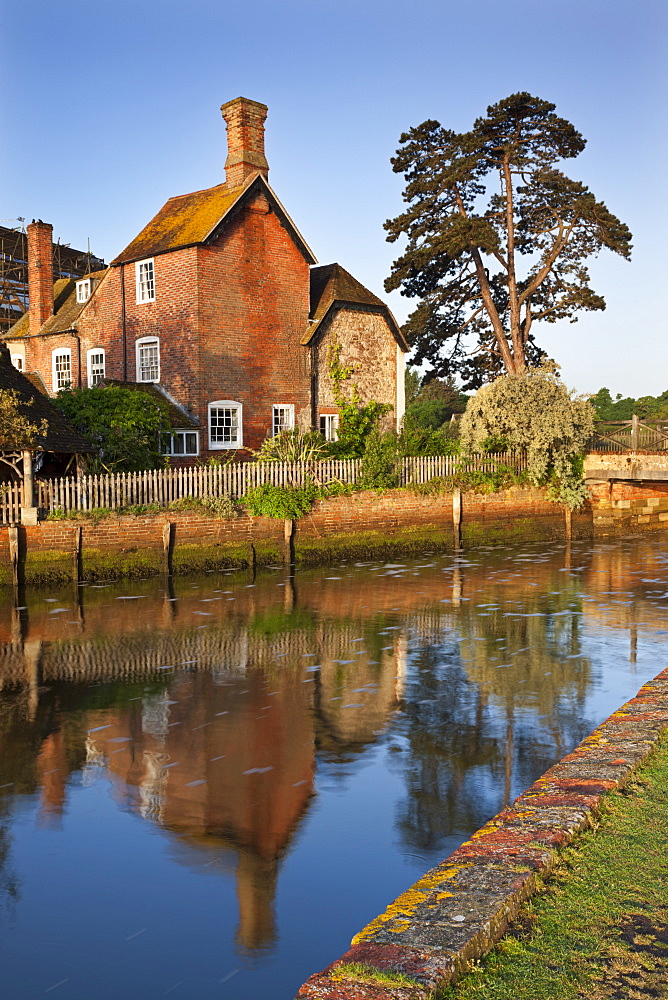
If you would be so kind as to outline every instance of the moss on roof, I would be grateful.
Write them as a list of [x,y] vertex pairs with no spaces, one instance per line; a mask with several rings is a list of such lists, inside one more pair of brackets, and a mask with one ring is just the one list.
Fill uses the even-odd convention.
[[[54,299],[54,313],[43,325],[40,330],[40,334],[47,335],[62,333],[71,330],[75,321],[87,303],[77,303],[76,292],[76,283],[82,279],[60,278],[53,285]],[[9,330],[5,336],[8,341],[28,336],[30,331],[30,321],[29,312],[26,312]],[[93,292],[110,269],[106,268],[100,271],[92,272],[84,277],[92,279],[92,290]]]
[[205,243],[216,231],[219,225],[232,209],[254,190],[260,187],[280,219],[309,263],[315,263],[315,257],[262,174],[258,173],[249,179],[244,185],[230,188],[225,184],[169,199],[162,208],[132,242],[112,261],[112,265],[132,262],[189,246]]
[[242,191],[242,187],[230,188],[224,183],[208,189],[170,198],[139,234],[112,263],[117,264],[141,259],[182,247],[204,242],[238,198]]
[[342,307],[359,305],[384,315],[396,340],[402,350],[407,351],[409,347],[397,323],[387,305],[378,297],[363,285],[338,263],[311,268],[310,305],[311,324],[301,342],[305,345],[310,343],[330,309],[335,306]]
[[39,425],[43,418],[47,421],[48,427],[46,436],[40,443],[39,450],[68,454],[90,452],[94,450],[60,412],[49,398],[36,389],[31,380],[18,371],[11,362],[9,352],[3,344],[0,348],[0,389],[14,391],[18,395],[20,412],[33,423]]

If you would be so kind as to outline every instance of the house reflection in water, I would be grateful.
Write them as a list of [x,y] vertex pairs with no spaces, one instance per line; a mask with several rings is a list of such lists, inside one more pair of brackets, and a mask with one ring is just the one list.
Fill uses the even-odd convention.
[[[651,588],[666,576],[661,554],[642,541],[629,557],[621,545],[535,548],[519,555],[491,552],[457,561],[447,557],[433,569],[376,567],[300,573],[295,581],[277,574],[213,576],[200,580],[155,581],[120,586],[72,588],[51,599],[38,592],[0,605],[0,786],[11,783],[14,795],[40,794],[39,822],[50,827],[62,823],[70,785],[106,779],[119,806],[163,831],[178,862],[209,874],[235,871],[238,902],[237,947],[247,953],[270,949],[276,936],[273,911],[278,871],[317,791],[314,781],[318,761],[351,761],[385,732],[398,709],[403,752],[394,758],[407,792],[394,813],[403,846],[431,852],[457,830],[473,828],[491,803],[479,793],[483,784],[509,798],[518,780],[528,783],[541,752],[553,758],[581,738],[582,711],[593,677],[580,639],[585,626],[629,630],[632,662],[638,626],[663,629],[665,612]],[[9,804],[0,794],[0,847]],[[491,707],[502,724],[484,728]],[[407,646],[410,637],[412,664],[407,678]],[[535,724],[533,716],[560,721]]]
[[274,902],[280,858],[285,854],[313,796],[316,755],[321,751],[343,756],[372,743],[398,705],[406,643],[398,636],[378,661],[352,641],[360,627],[349,623],[321,622],[309,614],[276,618],[273,608],[256,608],[255,620],[211,624],[208,628],[179,627],[137,632],[142,622],[157,620],[147,598],[134,629],[114,629],[114,608],[125,619],[124,601],[104,607],[104,626],[92,607],[83,636],[46,642],[33,638],[39,617],[21,622],[14,617],[12,636],[4,649],[3,678],[17,717],[28,715],[30,733],[16,741],[18,726],[1,727],[0,741],[21,744],[21,773],[33,772],[26,785],[40,789],[40,824],[58,827],[67,806],[68,785],[73,779],[87,784],[104,776],[118,805],[175,836],[174,855],[180,862],[212,874],[235,867],[239,917],[236,943],[243,953],[269,949],[275,939]]

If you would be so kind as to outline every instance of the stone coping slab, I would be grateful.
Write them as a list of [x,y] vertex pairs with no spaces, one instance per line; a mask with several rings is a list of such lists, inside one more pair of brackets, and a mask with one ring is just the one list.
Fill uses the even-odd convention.
[[[536,889],[537,876],[546,876],[559,861],[559,849],[569,844],[577,834],[594,824],[603,797],[611,790],[625,787],[639,765],[651,754],[662,732],[668,729],[668,668],[642,687],[636,696],[621,707],[507,807],[489,821],[440,864],[430,870],[354,937],[349,951],[303,985],[297,995],[298,1000],[431,1000],[440,988],[459,977],[473,961],[489,951]],[[352,964],[366,967],[362,975],[345,969]]]

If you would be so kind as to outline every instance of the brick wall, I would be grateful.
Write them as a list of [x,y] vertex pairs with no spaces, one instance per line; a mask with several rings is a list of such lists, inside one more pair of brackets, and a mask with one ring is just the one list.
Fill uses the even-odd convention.
[[[243,404],[243,438],[245,447],[258,448],[272,426],[272,404],[293,404],[297,421],[310,427],[310,375],[308,350],[299,343],[307,327],[309,304],[309,265],[261,193],[238,212],[211,246],[190,247],[154,257],[156,301],[137,304],[134,263],[110,269],[77,319],[78,338],[67,333],[30,340],[27,368],[41,372],[50,390],[52,350],[68,346],[72,351],[72,384],[86,386],[86,353],[93,348],[105,348],[107,377],[136,381],[136,342],[143,337],[160,337],[160,383],[199,420],[201,455],[225,457],[226,451],[208,450],[208,403],[217,400],[232,400]],[[125,334],[123,330],[123,288],[125,308]]]
[[[47,521],[35,527],[21,527],[22,545],[31,557],[52,554],[72,555],[77,529],[81,525],[84,554],[91,551],[121,555],[145,552],[163,552],[163,526],[168,521],[175,525],[175,555],[180,549],[245,548],[251,543],[268,544],[276,551],[284,545],[284,528],[282,520],[249,517],[246,513],[229,520],[207,515],[166,512],[160,515],[112,517],[97,521]],[[404,489],[383,494],[364,492],[317,502],[313,510],[297,524],[296,541],[308,544],[338,536],[354,540],[356,535],[373,532],[391,541],[393,536],[422,529],[442,534],[447,544],[452,537],[452,495],[417,496]],[[465,546],[506,541],[520,542],[565,537],[564,509],[546,500],[544,489],[516,488],[490,495],[467,493],[462,496],[462,533]],[[574,512],[572,522],[573,538],[668,528],[668,483],[640,484],[618,483],[593,486],[592,499],[581,511]],[[0,528],[0,567],[9,567],[8,528]]]
[[[245,514],[228,520],[206,515],[167,512],[152,516],[105,518],[96,523],[89,520],[44,522],[36,527],[21,527],[22,545],[31,559],[60,554],[68,559],[75,547],[76,529],[81,526],[85,566],[87,553],[111,553],[129,560],[141,553],[163,553],[163,525],[168,521],[175,525],[174,554],[203,550],[247,549],[250,543],[269,546],[275,554],[284,544],[284,525],[280,519],[252,518]],[[452,495],[417,496],[404,489],[381,494],[364,492],[317,502],[312,512],[299,521],[295,535],[298,553],[300,541],[311,548],[322,539],[325,549],[334,536],[355,542],[355,536],[373,532],[385,541],[422,531],[449,546],[452,539]],[[565,537],[565,520],[563,508],[547,500],[543,489],[516,488],[490,495],[469,493],[462,496],[462,534],[465,547],[493,543],[537,541]],[[572,529],[574,538],[662,529],[668,527],[668,483],[640,484],[618,483],[594,486],[590,503],[572,515]],[[8,530],[0,527],[0,568],[9,567]]]
[[[375,531],[390,534],[408,528],[439,527],[448,532],[452,531],[453,515],[452,495],[448,494],[429,497],[415,495],[405,489],[378,495],[374,492],[365,492],[318,502],[310,514],[300,520],[297,531],[297,538],[324,538],[333,533],[349,533]],[[462,495],[462,530],[464,534],[497,529],[525,540],[549,537],[564,537],[565,523],[563,509],[546,499],[544,489],[514,488],[500,493],[485,495],[467,493]],[[574,516],[574,533],[582,535],[590,534],[591,512],[586,509]]]
[[[272,427],[272,404],[293,404],[296,422],[310,426],[310,379],[308,351],[299,343],[307,327],[309,304],[309,266],[263,195],[259,195],[236,215],[213,246],[198,248],[202,341],[200,412],[202,425],[206,429],[208,402],[222,399],[237,401],[243,404],[243,441],[246,448],[258,448]],[[224,458],[225,452],[215,451],[210,453]]]
[[591,486],[594,529],[598,535],[661,530],[668,528],[668,482],[609,482]]
[[[230,520],[184,513],[165,515],[111,517],[102,519],[97,522],[85,519],[78,521],[48,521],[35,526],[25,526],[20,529],[29,553],[56,552],[70,553],[74,550],[77,528],[82,527],[82,545],[84,549],[97,549],[118,553],[133,551],[139,548],[163,550],[163,527],[168,521],[176,525],[176,544],[181,545],[216,545],[223,544],[246,545],[253,541],[283,541],[283,521],[265,518],[254,518],[244,515]],[[3,527],[0,531],[0,562],[8,566],[8,529]]]

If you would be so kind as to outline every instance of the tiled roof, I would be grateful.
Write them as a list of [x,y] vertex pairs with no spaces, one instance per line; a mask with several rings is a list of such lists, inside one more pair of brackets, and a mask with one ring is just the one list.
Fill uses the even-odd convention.
[[241,194],[242,188],[229,189],[225,183],[214,187],[184,195],[170,198],[154,217],[112,263],[116,264],[143,259],[171,250],[204,242]]
[[311,324],[301,343],[306,345],[311,342],[322,322],[333,307],[347,307],[361,306],[384,315],[400,347],[405,351],[409,351],[409,346],[388,306],[378,297],[364,286],[338,263],[311,268],[311,287],[310,308]]
[[40,450],[62,453],[77,453],[90,452],[94,450],[74,428],[48,397],[39,392],[31,381],[15,368],[10,359],[9,353],[6,348],[0,348],[0,389],[15,391],[18,395],[20,412],[33,423],[39,425],[43,418],[47,421],[48,427],[46,436],[40,443]]
[[258,173],[243,186],[230,188],[225,184],[169,199],[163,207],[131,243],[112,261],[113,265],[135,261],[189,246],[205,243],[214,234],[221,223],[241,200],[254,189],[261,187],[291,235],[310,263],[315,263],[315,258],[263,176]]
[[[72,329],[74,324],[86,303],[78,303],[76,297],[76,282],[83,279],[79,278],[74,279],[60,278],[54,284],[54,315],[49,318],[40,329],[40,334],[47,335],[63,333]],[[26,312],[10,329],[6,335],[7,340],[11,340],[28,336],[30,327],[29,312]],[[106,268],[103,270],[83,276],[91,279],[93,291],[110,269]]]

